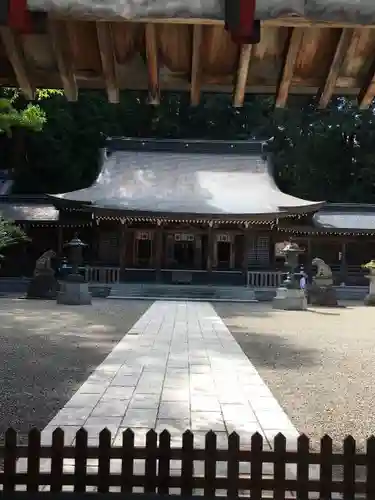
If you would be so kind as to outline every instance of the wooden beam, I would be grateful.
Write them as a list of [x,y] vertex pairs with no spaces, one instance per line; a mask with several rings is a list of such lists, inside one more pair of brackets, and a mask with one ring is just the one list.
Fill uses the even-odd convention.
[[246,44],[241,46],[237,71],[236,78],[233,101],[233,107],[242,107],[244,102],[246,86],[249,68],[250,61],[252,50],[252,45]]
[[375,97],[375,59],[374,59],[368,72],[367,76],[361,89],[358,95],[358,105],[360,109],[366,109],[370,106],[372,102]]
[[[299,16],[287,16],[283,17],[279,17],[262,21],[262,27],[287,27],[291,28],[296,27],[333,29],[331,28],[341,29],[345,27],[352,28],[365,28],[375,29],[375,24],[366,25],[362,23],[353,23],[348,21],[342,22],[321,21],[313,19],[310,19]],[[177,25],[195,25],[197,24],[205,26],[224,26],[224,20],[212,18],[196,18],[192,17],[188,18],[181,17],[177,18],[153,17],[138,17],[130,19],[126,18],[126,22],[133,23],[143,23]],[[98,21],[97,16],[93,14],[75,14],[73,18],[77,21]],[[106,16],[106,21],[124,23],[124,17],[116,15]],[[69,14],[55,13],[52,16],[57,19],[63,19],[68,20],[72,18]]]
[[65,95],[68,101],[76,101],[78,98],[78,89],[72,61],[73,57],[71,48],[69,35],[66,22],[49,18],[48,23],[48,29],[57,63],[58,68]]
[[363,87],[360,92],[358,96],[358,104],[360,109],[365,109],[369,108],[373,101],[375,97],[375,75],[374,73],[373,77],[368,85]]
[[276,95],[276,107],[284,107],[287,101],[290,87],[292,82],[295,64],[298,56],[304,32],[304,28],[293,28],[289,38],[287,51]]
[[149,103],[153,105],[158,105],[160,102],[159,73],[159,69],[158,52],[156,36],[156,28],[154,24],[145,24],[145,36],[146,54],[148,74],[149,94]]
[[343,62],[353,40],[354,29],[344,28],[342,32],[336,48],[330,68],[324,85],[318,95],[318,107],[321,109],[327,107],[335,88],[337,79]]
[[32,100],[34,97],[34,90],[29,77],[27,69],[27,65],[19,36],[9,27],[5,26],[1,26],[0,29],[1,38],[8,58],[13,68],[17,81],[19,87],[26,98]]
[[111,24],[106,22],[97,22],[96,26],[98,43],[102,66],[102,69],[107,91],[108,99],[110,103],[119,103],[120,99],[119,87],[117,82],[116,67],[115,54],[112,33]]
[[193,26],[192,49],[191,74],[191,105],[196,106],[200,103],[201,80],[202,73],[201,66],[201,58],[202,42],[203,28],[202,24]]

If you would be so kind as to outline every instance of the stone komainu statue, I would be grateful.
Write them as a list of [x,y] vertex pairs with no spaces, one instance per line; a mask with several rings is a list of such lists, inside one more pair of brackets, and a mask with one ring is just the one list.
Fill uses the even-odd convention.
[[42,254],[37,260],[35,264],[34,273],[34,277],[38,276],[42,274],[54,274],[54,270],[51,265],[51,260],[56,257],[56,253],[52,250],[50,249]]
[[52,250],[48,250],[41,255],[36,261],[33,276],[29,284],[27,292],[27,298],[40,299],[55,299],[57,295],[57,281],[55,277],[55,270],[52,268],[51,261],[57,254]]
[[321,259],[316,257],[312,261],[312,266],[315,266],[317,270],[316,274],[312,277],[312,283],[308,290],[308,300],[312,305],[333,306],[337,306],[337,298],[335,289],[333,287],[333,274],[331,268]]
[[[328,265],[321,259],[317,257],[312,260],[312,266],[314,266],[317,268],[317,272],[313,278],[313,282],[317,282],[321,281],[323,286],[324,283],[322,282],[326,281],[328,285],[333,283],[333,274],[331,269],[329,265]],[[328,283],[330,281],[332,283]]]

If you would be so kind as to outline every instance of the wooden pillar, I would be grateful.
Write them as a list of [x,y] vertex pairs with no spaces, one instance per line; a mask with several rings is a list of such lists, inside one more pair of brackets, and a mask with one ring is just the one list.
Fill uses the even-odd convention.
[[57,248],[57,252],[58,256],[62,256],[63,250],[64,241],[63,240],[63,226],[59,225],[58,228],[58,237]]
[[208,238],[207,259],[207,270],[208,272],[212,272],[213,265],[214,261],[214,236],[213,225],[210,221],[208,229]]
[[155,246],[155,259],[156,279],[157,281],[161,281],[161,269],[162,265],[163,247],[163,229],[161,223],[161,221],[158,221],[157,226],[155,230],[154,236]]
[[343,241],[341,245],[341,249],[340,268],[340,283],[345,283],[345,282],[347,278],[347,264],[346,260],[347,242]]
[[249,254],[250,248],[251,234],[250,230],[247,225],[245,226],[244,237],[243,253],[242,264],[242,270],[244,277],[246,287],[248,283],[249,263]]
[[246,286],[248,282],[249,255],[250,243],[251,237],[251,233],[248,227],[248,225],[245,226],[244,235],[244,244],[243,253],[242,268]]
[[92,235],[91,252],[90,250],[91,258],[91,263],[95,262],[93,261],[98,261],[99,255],[100,233],[100,221],[99,219],[95,219],[92,226]]
[[119,244],[119,263],[120,269],[121,271],[125,270],[126,266],[126,261],[127,241],[127,228],[124,219],[121,219],[120,233]]
[[195,246],[194,255],[194,266],[197,270],[202,268],[202,252],[201,235],[199,234],[195,234],[195,238],[194,242]]
[[307,261],[309,266],[311,266],[311,262],[314,257],[312,255],[312,241],[311,237],[308,237],[307,240]]

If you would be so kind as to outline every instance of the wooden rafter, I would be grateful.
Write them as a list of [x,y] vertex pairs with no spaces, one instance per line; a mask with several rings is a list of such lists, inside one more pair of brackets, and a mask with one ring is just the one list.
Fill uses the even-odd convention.
[[318,97],[318,105],[320,109],[326,108],[333,94],[342,64],[353,40],[354,29],[344,28],[342,32],[336,48],[328,74],[324,86],[320,91]]
[[105,81],[109,103],[118,103],[120,99],[119,86],[117,81],[116,68],[115,53],[111,28],[110,22],[96,22],[96,27],[98,43],[102,66],[103,74]]
[[192,50],[191,73],[191,104],[194,106],[198,105],[200,100],[201,82],[201,74],[202,70],[201,65],[201,58],[203,27],[202,25],[193,25]]
[[277,90],[276,99],[276,107],[284,107],[287,101],[290,87],[292,82],[295,64],[297,59],[301,44],[304,32],[304,28],[292,28],[289,40],[287,51],[283,68],[281,76]]
[[244,102],[246,88],[246,84],[247,80],[252,49],[252,45],[245,44],[241,46],[237,71],[236,78],[233,101],[233,107],[242,107]]
[[159,72],[158,49],[157,45],[156,32],[156,26],[153,24],[145,24],[145,36],[146,54],[148,74],[149,92],[149,103],[153,105],[158,105],[160,102]]
[[60,76],[66,97],[68,101],[76,101],[78,98],[78,89],[72,61],[73,59],[69,35],[66,22],[60,20],[50,19],[48,21],[49,34],[52,42],[53,51],[55,55]]
[[375,59],[374,59],[366,78],[364,83],[358,95],[358,104],[360,109],[366,109],[370,106],[372,102],[375,97]]
[[2,26],[0,29],[1,38],[3,42],[6,52],[8,58],[11,63],[18,85],[26,98],[32,100],[34,97],[34,90],[29,77],[27,66],[21,42],[18,35],[10,28],[6,26]]

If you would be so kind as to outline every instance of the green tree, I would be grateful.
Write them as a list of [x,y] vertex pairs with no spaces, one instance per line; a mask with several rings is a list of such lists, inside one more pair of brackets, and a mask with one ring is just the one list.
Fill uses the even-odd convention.
[[22,228],[17,225],[13,222],[9,220],[7,220],[0,216],[0,252],[11,245],[18,243],[22,241],[27,241],[28,237],[22,229]]
[[0,98],[0,133],[4,133],[10,138],[15,128],[22,128],[37,132],[41,131],[46,121],[46,115],[39,105],[29,104],[23,109],[19,110],[15,108],[11,99],[5,98]]

